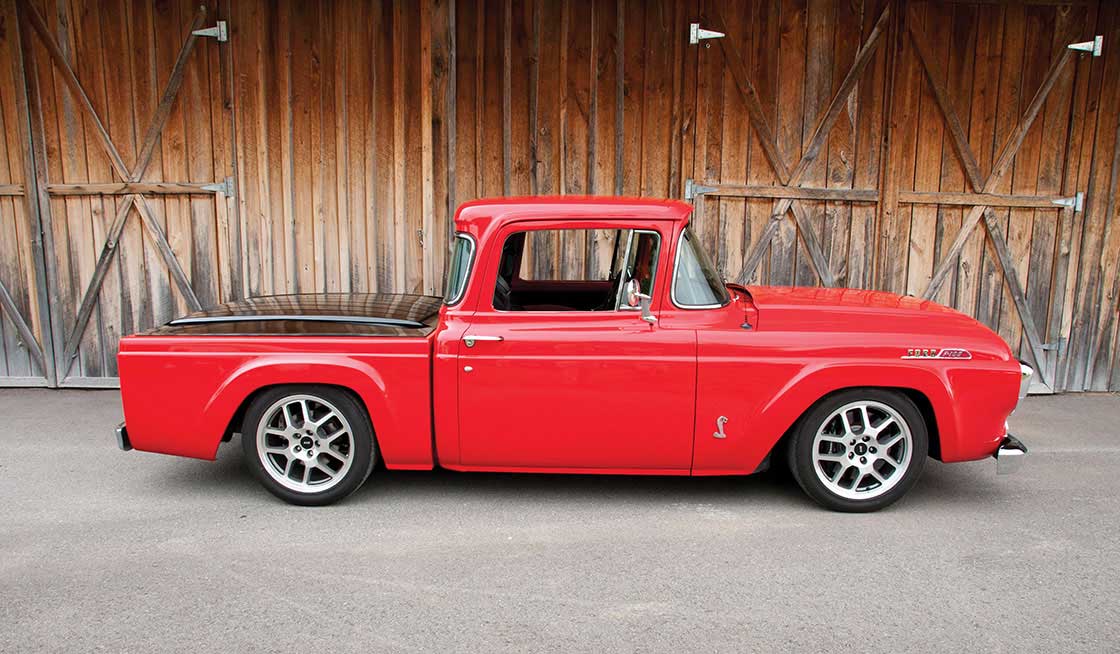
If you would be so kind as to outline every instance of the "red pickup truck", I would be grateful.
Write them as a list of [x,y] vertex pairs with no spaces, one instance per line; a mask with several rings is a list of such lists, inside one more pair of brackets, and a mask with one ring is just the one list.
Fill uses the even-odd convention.
[[[873,511],[896,501],[917,481],[927,455],[949,463],[995,456],[1000,472],[1017,466],[1027,449],[1008,432],[1006,420],[1025,394],[1032,373],[996,334],[968,316],[928,301],[868,290],[738,286],[723,281],[688,226],[692,205],[674,201],[603,198],[519,198],[470,202],[457,211],[445,297],[347,294],[293,295],[246,299],[199,312],[121,341],[119,365],[125,420],[116,432],[119,447],[213,460],[220,443],[239,433],[248,465],[268,490],[290,503],[322,506],[356,491],[380,460],[386,469],[676,475],[749,475],[780,461],[813,500],[838,511]],[[539,249],[543,243],[596,243],[602,263],[558,278]]]

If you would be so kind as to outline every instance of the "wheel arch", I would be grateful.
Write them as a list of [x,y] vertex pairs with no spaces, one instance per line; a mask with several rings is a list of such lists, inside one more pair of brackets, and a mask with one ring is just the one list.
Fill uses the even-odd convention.
[[923,391],[913,388],[902,386],[856,384],[832,389],[804,408],[783,432],[767,454],[767,459],[771,460],[784,452],[803,419],[822,403],[841,393],[862,389],[896,392],[906,397],[915,404],[927,429],[929,444],[929,456],[940,459],[940,432],[938,419],[930,399]]
[[279,382],[259,387],[252,391],[243,399],[230,418],[223,434],[222,442],[229,442],[235,433],[240,433],[245,416],[249,408],[256,399],[268,391],[279,388],[288,387],[292,388],[323,387],[333,388],[345,393],[353,399],[363,411],[369,423],[374,439],[374,446],[377,447],[377,431],[368,407],[362,397],[352,389],[346,386],[335,384],[331,384],[296,382]]
[[[238,430],[252,399],[269,388],[287,385],[317,385],[341,388],[356,398],[376,432],[376,445],[381,459],[388,468],[430,469],[432,465],[430,406],[427,375],[419,376],[409,369],[392,368],[393,361],[386,361],[388,379],[368,362],[347,357],[324,357],[320,355],[313,360],[264,357],[252,360],[230,374],[211,395],[202,412],[199,428],[213,439],[207,458],[213,459],[220,443]],[[391,404],[390,395],[396,398]]]

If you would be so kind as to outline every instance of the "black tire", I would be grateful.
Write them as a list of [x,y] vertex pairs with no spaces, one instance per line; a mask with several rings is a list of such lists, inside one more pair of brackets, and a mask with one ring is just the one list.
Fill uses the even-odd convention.
[[[798,421],[787,450],[788,466],[794,478],[808,496],[821,505],[831,510],[845,512],[866,512],[877,511],[897,501],[915,484],[923,469],[928,452],[928,429],[922,414],[911,400],[900,392],[868,388],[846,390],[826,398],[815,405]],[[815,436],[828,420],[834,427],[842,423],[834,422],[833,414],[845,406],[856,402],[874,402],[889,407],[905,422],[910,434],[910,449],[908,463],[895,471],[902,476],[895,479],[892,471],[888,478],[891,485],[886,491],[878,490],[883,484],[872,477],[859,477],[859,471],[848,472],[849,463],[823,464],[837,466],[830,470],[845,470],[838,476],[853,480],[857,490],[848,492],[858,495],[861,489],[870,496],[862,499],[842,496],[818,477],[813,458]],[[836,452],[845,458],[850,455],[858,459],[856,448],[861,439],[855,438],[856,445],[850,445],[851,441],[837,445],[821,444],[822,448],[843,448]],[[886,463],[875,464],[872,459],[873,465],[880,465],[879,473],[885,475]],[[860,428],[854,422],[860,420],[857,413],[853,418],[853,428]],[[872,425],[886,423],[882,420]],[[889,441],[889,434],[882,438]],[[901,451],[892,449],[896,455]],[[870,442],[863,447],[875,444]]]
[[[352,395],[336,387],[317,385],[286,385],[269,389],[259,394],[248,407],[242,425],[242,442],[246,463],[263,486],[275,496],[291,504],[306,506],[321,506],[336,502],[350,495],[364,483],[372,471],[376,461],[376,441],[366,410]],[[275,406],[287,398],[293,399],[299,396],[307,396],[323,403],[317,406],[334,408],[349,424],[350,442],[344,447],[350,458],[349,466],[337,481],[324,482],[332,485],[320,491],[294,489],[285,486],[265,468],[267,464],[259,454],[258,441],[258,429],[268,413],[275,415]],[[312,438],[319,438],[319,433],[317,428]],[[314,458],[318,461],[323,454],[317,453]],[[326,457],[325,462],[338,461]],[[299,480],[292,480],[297,486]],[[274,457],[271,462],[279,462]]]

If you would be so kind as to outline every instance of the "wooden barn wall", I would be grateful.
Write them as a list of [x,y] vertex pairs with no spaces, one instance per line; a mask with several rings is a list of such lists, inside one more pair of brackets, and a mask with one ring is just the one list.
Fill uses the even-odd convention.
[[58,382],[85,385],[114,382],[118,338],[162,323],[195,307],[215,304],[241,293],[237,221],[230,221],[229,203],[200,187],[230,175],[233,167],[232,125],[219,50],[189,33],[214,17],[214,8],[190,2],[153,3],[112,0],[102,2],[18,1],[27,90],[33,106],[29,121],[38,165],[38,209],[44,217],[43,235]]
[[[975,224],[944,271],[940,265],[967,224],[973,187],[939,101],[951,104],[980,176],[987,177],[1067,41],[1104,34],[1104,57],[1072,55],[991,194],[1047,197],[1086,192],[1084,212],[1034,205],[992,208],[1058,388],[1120,391],[1118,144],[1120,119],[1120,6],[1111,2],[965,2],[870,0],[439,0],[207,1],[202,26],[228,21],[229,42],[197,39],[148,166],[139,180],[128,182],[199,9],[198,1],[0,0],[0,131],[8,154],[0,159],[0,279],[13,293],[14,311],[0,311],[0,378],[113,383],[117,339],[199,306],[248,295],[327,291],[441,292],[452,213],[460,202],[486,195],[585,194],[683,197],[687,179],[717,189],[698,201],[697,229],[727,277],[755,283],[820,285],[822,263],[838,285],[921,295],[937,280],[933,298],[980,318],[1030,360],[1032,347],[985,220]],[[610,259],[605,235],[592,232],[531,245],[536,276],[573,277],[601,271]],[[68,84],[56,56],[68,62],[126,168],[122,176],[102,143],[95,122]],[[39,371],[8,314],[19,312],[42,347],[48,371]],[[727,39],[688,45],[688,23],[721,21]],[[118,239],[111,239],[119,207],[136,190],[152,214],[128,211]],[[82,304],[105,256],[103,278],[80,331]],[[33,6],[59,47],[54,55],[27,16]],[[228,177],[235,183],[232,197],[199,189]],[[925,37],[932,74],[915,48],[914,27]],[[865,54],[857,79],[838,105],[835,98]],[[759,115],[743,97],[744,78],[756,93]],[[44,226],[38,278],[34,233]],[[944,84],[939,99],[930,75]]]
[[15,7],[9,3],[0,3],[0,289],[0,385],[45,385],[53,378],[49,334],[50,323],[47,311],[38,220],[34,203],[29,197],[35,190],[32,162],[29,155],[28,110],[23,81],[23,67]]

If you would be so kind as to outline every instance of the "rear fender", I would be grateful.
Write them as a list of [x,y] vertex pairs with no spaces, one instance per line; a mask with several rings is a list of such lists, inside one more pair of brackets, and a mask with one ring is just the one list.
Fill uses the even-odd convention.
[[[243,402],[255,392],[265,387],[289,383],[331,385],[345,388],[355,393],[366,408],[372,423],[379,451],[387,467],[394,469],[431,469],[434,463],[431,445],[430,400],[428,375],[413,375],[406,371],[396,371],[393,384],[387,384],[384,376],[376,367],[349,357],[316,355],[313,361],[294,360],[290,357],[261,357],[246,362],[221,384],[206,406],[206,433],[220,435]],[[390,365],[390,360],[379,360],[382,365]]]
[[266,387],[291,383],[332,385],[349,389],[360,398],[377,430],[383,430],[388,434],[396,433],[394,418],[386,405],[384,380],[375,368],[362,362],[343,356],[333,357],[317,355],[313,361],[293,360],[290,356],[255,358],[244,363],[218,387],[205,406],[204,419],[206,433],[221,435],[240,406],[254,393]]

